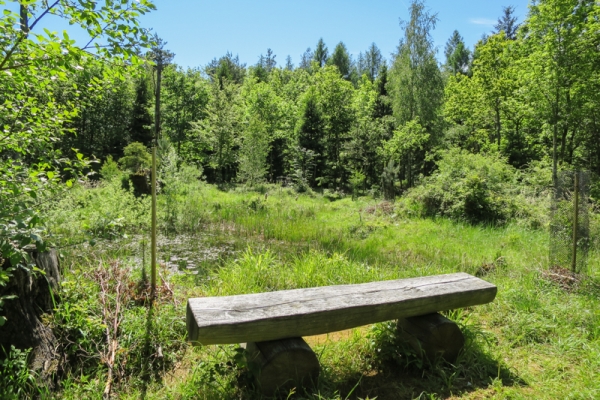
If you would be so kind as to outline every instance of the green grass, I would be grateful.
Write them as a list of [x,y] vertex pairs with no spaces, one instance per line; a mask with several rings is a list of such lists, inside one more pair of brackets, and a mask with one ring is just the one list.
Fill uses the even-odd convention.
[[[401,343],[396,342],[391,324],[378,324],[314,346],[322,365],[322,375],[315,390],[298,390],[292,398],[323,399],[368,398],[388,399],[407,398],[600,398],[600,260],[597,247],[589,255],[588,277],[578,286],[566,291],[544,274],[548,263],[548,233],[512,223],[501,227],[464,225],[445,219],[417,219],[398,212],[390,205],[370,198],[346,199],[332,202],[319,195],[301,195],[273,186],[266,195],[246,190],[221,191],[214,187],[198,183],[160,197],[162,239],[158,258],[165,264],[161,273],[176,296],[159,301],[151,314],[145,305],[127,303],[121,335],[122,359],[130,363],[115,388],[120,398],[173,399],[248,399],[261,398],[249,385],[249,371],[235,362],[236,346],[189,347],[182,338],[186,298],[193,296],[224,295],[419,276],[462,271],[479,275],[498,286],[498,296],[493,303],[448,313],[463,329],[468,343],[455,364],[423,362]],[[70,341],[89,344],[62,384],[61,398],[101,398],[106,371],[93,353],[103,338],[94,328],[98,297],[90,272],[116,259],[131,270],[128,279],[135,284],[142,276],[142,247],[148,264],[149,247],[140,245],[145,227],[134,199],[127,198],[119,230],[103,229],[96,204],[114,201],[110,196],[132,196],[120,193],[94,197],[87,192],[107,189],[81,189],[63,202],[76,211],[63,207],[53,232],[74,232],[86,229],[81,221],[96,221],[95,236],[113,238],[91,247],[68,247],[63,250],[67,271],[59,317],[65,319],[66,307],[71,307],[69,330],[86,333],[81,337],[70,335]],[[152,355],[152,375],[144,369],[144,356]],[[155,359],[158,346],[162,346],[163,360]],[[93,199],[83,205],[77,198]]]

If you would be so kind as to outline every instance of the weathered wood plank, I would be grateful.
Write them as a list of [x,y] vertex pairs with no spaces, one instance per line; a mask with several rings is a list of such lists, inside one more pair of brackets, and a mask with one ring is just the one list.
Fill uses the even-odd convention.
[[242,295],[188,299],[187,311],[188,339],[195,344],[224,344],[246,342],[258,342],[293,337],[315,335],[342,330],[378,322],[487,303],[494,299],[497,291],[496,286],[465,273],[452,274],[349,285],[341,285]]

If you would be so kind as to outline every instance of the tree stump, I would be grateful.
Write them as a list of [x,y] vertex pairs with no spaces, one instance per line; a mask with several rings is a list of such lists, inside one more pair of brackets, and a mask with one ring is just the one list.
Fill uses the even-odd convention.
[[246,355],[249,367],[255,374],[257,384],[261,392],[267,396],[272,396],[278,392],[283,392],[295,387],[302,387],[316,383],[320,370],[320,366],[316,355],[305,341],[300,337],[261,342],[251,342],[246,344]]
[[437,313],[434,313],[426,315],[399,319],[397,324],[400,337],[409,343],[416,352],[425,356],[431,361],[435,361],[436,357],[441,357],[450,362],[454,362],[464,345],[465,340],[463,335],[456,323]]
[[61,280],[58,257],[55,250],[40,253],[32,249],[31,254],[38,268],[46,273],[35,273],[28,269],[17,268],[6,286],[0,288],[0,295],[14,295],[18,297],[7,301],[6,300],[3,311],[7,319],[6,324],[0,328],[0,346],[8,352],[12,346],[22,350],[32,348],[30,363],[30,368],[37,371],[42,381],[49,386],[52,387],[52,375],[57,371],[59,364],[59,356],[56,350],[56,338],[50,327],[44,325],[41,319],[42,314],[50,312],[54,309],[53,293],[57,291]]

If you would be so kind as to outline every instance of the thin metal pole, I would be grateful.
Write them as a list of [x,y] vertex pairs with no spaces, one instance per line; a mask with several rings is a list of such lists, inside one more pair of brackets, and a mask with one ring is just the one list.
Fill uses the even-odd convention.
[[574,273],[576,272],[577,254],[578,229],[578,218],[579,186],[579,172],[576,171],[575,174],[574,200],[573,230],[573,239],[572,262],[572,272]]
[[152,175],[151,180],[152,211],[151,234],[151,299],[154,300],[156,291],[156,249],[157,245],[156,240],[156,229],[157,225],[156,210],[157,210],[156,203],[156,145],[152,149]]

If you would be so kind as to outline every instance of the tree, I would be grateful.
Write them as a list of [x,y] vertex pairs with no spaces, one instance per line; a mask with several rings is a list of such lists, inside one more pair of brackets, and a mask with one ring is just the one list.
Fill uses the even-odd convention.
[[[312,86],[306,93],[302,101],[301,117],[297,131],[298,143],[299,149],[304,149],[302,155],[308,151],[312,155],[311,160],[313,161],[310,166],[312,169],[309,174],[305,173],[302,175],[307,178],[311,186],[315,186],[314,178],[323,176],[325,168],[325,164],[323,138],[325,128],[323,118],[318,106],[317,94]],[[298,161],[304,167],[305,163]]]
[[374,107],[373,112],[373,118],[382,118],[387,116],[391,116],[393,113],[391,102],[391,100],[388,95],[387,84],[388,86],[388,70],[387,65],[384,61],[381,66],[375,83],[375,87],[377,92],[377,96]]
[[198,155],[191,140],[191,123],[204,117],[205,109],[209,99],[209,83],[202,78],[200,70],[188,68],[185,72],[182,68],[172,65],[165,70],[163,83],[164,97],[163,117],[165,134],[175,146],[177,156],[188,162],[198,163],[202,159]]
[[[530,7],[530,13],[526,22],[527,33],[524,44],[528,49],[527,63],[532,67],[525,72],[532,92],[537,94],[537,104],[543,118],[551,128],[553,168],[553,183],[557,180],[558,163],[564,161],[577,143],[577,134],[584,118],[580,113],[584,106],[589,90],[579,90],[585,88],[594,90],[588,83],[591,77],[587,74],[593,73],[594,69],[589,66],[597,58],[597,28],[586,24],[593,23],[594,17],[598,15],[598,4],[592,0],[545,0],[537,2]],[[584,40],[588,35],[594,38],[596,45],[583,46]]]
[[417,153],[405,158],[412,163],[403,167],[410,183],[415,182],[412,178],[424,166],[425,154],[440,139],[439,132],[439,111],[442,104],[444,86],[441,74],[435,56],[433,41],[429,32],[435,27],[437,19],[436,15],[432,15],[425,11],[424,3],[419,0],[414,0],[410,6],[410,21],[401,23],[404,29],[404,37],[400,42],[395,60],[390,72],[390,81],[388,85],[392,100],[394,114],[398,126],[402,127],[411,121],[417,121],[428,135],[430,143],[410,148]]
[[470,56],[470,51],[466,46],[462,37],[456,29],[447,41],[444,52],[446,59],[445,67],[450,73],[455,74],[459,73],[466,74],[469,72]]
[[223,79],[222,81],[214,80],[210,88],[210,95],[206,110],[205,118],[192,123],[192,131],[197,146],[205,152],[205,161],[209,167],[218,172],[216,180],[221,183],[227,182],[233,177],[232,173],[237,160],[236,148],[238,144],[241,129],[240,124],[240,102],[238,86]]
[[504,6],[503,9],[503,14],[497,21],[497,23],[494,27],[493,34],[497,34],[501,32],[504,32],[506,38],[510,40],[515,40],[516,38],[517,31],[519,28],[520,24],[517,23],[517,18],[514,14],[515,8],[512,6]]
[[245,182],[251,186],[262,181],[267,173],[267,159],[270,147],[266,129],[263,122],[256,115],[250,115],[247,124],[240,147],[238,179]]
[[329,57],[328,56],[328,50],[322,38],[320,38],[318,42],[315,50],[313,56],[313,60],[321,67],[325,66]]
[[307,71],[310,71],[311,67],[311,63],[313,59],[314,55],[310,47],[306,49],[306,50],[301,56],[301,60],[299,66],[299,68],[303,69]]
[[[383,163],[379,150],[386,136],[386,124],[383,119],[373,119],[378,103],[379,95],[377,86],[365,74],[361,78],[358,88],[354,91],[353,98],[354,119],[348,140],[344,144],[343,163],[351,174],[350,182],[355,190],[364,188],[364,186],[379,185],[380,181],[381,167]],[[360,183],[357,188],[356,183]]]
[[376,79],[379,72],[384,61],[380,51],[374,42],[366,52],[364,56],[364,68],[366,71],[368,77],[372,82]]
[[286,58],[286,60],[285,69],[289,71],[293,71],[294,69],[294,64],[292,63],[292,59],[290,55],[289,54]]
[[205,68],[205,72],[212,80],[217,81],[222,85],[224,80],[238,84],[242,83],[246,74],[246,64],[240,63],[238,54],[234,57],[229,51],[225,55],[218,59],[213,59]]
[[343,145],[348,139],[354,116],[352,101],[353,87],[351,83],[341,78],[336,68],[327,66],[318,70],[314,77],[317,104],[324,123],[323,149],[326,162],[326,169],[321,180],[322,185],[336,189],[345,183],[346,173],[341,156]]
[[411,18],[409,22],[403,22],[404,37],[400,42],[394,62],[390,72],[390,81],[388,85],[391,94],[395,116],[400,126],[419,116],[420,123],[428,132],[432,133],[438,121],[438,111],[443,99],[443,83],[435,55],[433,43],[430,32],[435,26],[438,16],[427,13],[423,1],[415,0],[411,3],[410,10]]
[[132,110],[130,123],[128,128],[130,140],[133,142],[140,142],[147,146],[149,146],[152,139],[152,132],[151,128],[153,121],[149,110],[150,106],[150,102],[149,77],[145,74],[141,74],[135,81],[135,97]]
[[[12,298],[11,321],[0,329],[0,345],[8,348],[13,340],[18,340],[23,347],[34,347],[31,364],[45,366],[56,363],[55,346],[52,342],[53,334],[39,319],[38,308],[33,306],[36,297],[28,283],[33,280],[32,261],[23,248],[34,243],[39,251],[44,249],[43,222],[39,212],[40,203],[52,200],[52,193],[62,187],[62,177],[70,186],[78,163],[68,159],[69,154],[62,154],[55,145],[79,110],[74,103],[61,104],[57,99],[57,82],[65,82],[72,78],[74,72],[82,69],[87,58],[105,59],[114,66],[123,66],[125,62],[142,65],[134,49],[148,40],[147,32],[138,26],[137,17],[155,8],[150,1],[108,0],[101,2],[82,0],[76,2],[31,0],[22,2],[19,15],[5,9],[0,21],[0,30],[3,34],[0,43],[0,125],[4,128],[0,140],[0,249],[2,261],[0,268],[0,306],[8,299],[4,289],[7,283],[14,283],[17,299]],[[47,29],[42,29],[48,15],[54,15],[78,26],[90,40],[78,47],[65,31],[60,36]],[[43,369],[41,377],[48,378],[53,372]],[[0,319],[0,326],[6,323],[4,311]],[[83,155],[78,152],[76,160],[82,160]],[[77,88],[85,92],[87,87]]]
[[329,65],[333,65],[337,67],[341,75],[345,79],[349,79],[350,75],[351,61],[346,47],[344,43],[340,41],[336,46],[332,55],[327,61]]
[[[279,164],[280,156],[271,150],[273,145],[281,136],[280,121],[282,117],[281,107],[281,100],[269,84],[248,79],[242,88],[242,96],[245,108],[245,127],[240,147],[240,171],[243,180],[248,181],[252,184],[263,179],[268,168],[271,178],[275,178],[278,173],[282,173],[283,169]],[[278,147],[277,151],[283,151]]]

